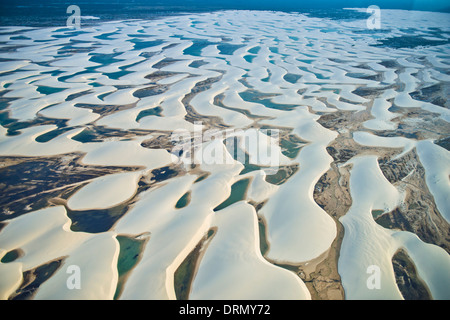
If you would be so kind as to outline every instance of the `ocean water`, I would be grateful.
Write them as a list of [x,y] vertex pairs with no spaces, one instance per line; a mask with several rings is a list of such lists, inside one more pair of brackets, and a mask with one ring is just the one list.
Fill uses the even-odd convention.
[[[161,1],[138,0],[130,1],[119,0],[113,1],[100,0],[90,1],[67,2],[21,0],[12,2],[0,1],[0,26],[58,27],[66,25],[67,19],[71,14],[66,12],[69,6],[75,4],[80,8],[81,20],[81,27],[95,26],[108,21],[131,20],[150,20],[172,16],[228,10],[264,10],[297,13],[301,13],[313,18],[336,20],[348,22],[368,19],[371,15],[363,11],[347,10],[343,8],[366,8],[372,5],[376,5],[383,9],[419,10],[441,12],[450,12],[450,5],[445,1],[413,1],[409,0],[393,1],[367,1],[363,0],[349,1],[343,1],[321,0],[312,2],[308,1],[294,0],[272,1],[265,0],[257,1],[252,0],[246,1],[196,0],[184,1],[179,0]],[[365,29],[355,30],[355,34],[381,39],[376,46],[399,48],[411,48],[447,44],[450,40],[448,32],[435,27],[429,27],[426,37],[440,37],[444,34],[445,38],[437,40],[432,40],[415,35],[415,28],[404,29],[404,33],[411,33],[411,37],[403,35],[396,37],[385,38],[384,34],[391,31],[383,27],[379,29]],[[183,52],[188,55],[199,56],[202,49],[213,44],[219,44],[218,48],[224,55],[232,55],[240,46],[221,43],[212,43],[206,40],[192,39],[183,39],[194,41],[193,45]],[[134,35],[134,50],[144,49],[161,44],[160,40],[150,39],[151,35]],[[52,35],[56,38],[69,38],[84,33],[82,31],[67,32],[61,35]],[[106,40],[115,33],[96,36],[100,40]],[[112,63],[114,59],[106,61],[96,61],[94,56],[91,61],[105,64]],[[127,73],[122,71],[111,77],[119,78]],[[323,33],[337,31],[333,29],[321,29]],[[250,63],[253,59],[252,55],[245,58]],[[60,50],[70,50],[72,48],[61,48]],[[278,50],[275,46],[271,50]],[[14,37],[10,39],[21,40]]]
[[41,26],[55,26],[64,25],[68,16],[66,11],[69,5],[76,5],[80,7],[83,25],[97,24],[102,21],[133,19],[152,19],[164,16],[177,15],[196,12],[207,12],[223,10],[263,10],[306,13],[310,16],[332,19],[358,19],[369,16],[365,13],[348,11],[341,8],[366,8],[372,5],[377,5],[383,9],[421,10],[426,11],[450,12],[450,4],[445,0],[428,1],[424,0],[402,0],[396,1],[380,0],[376,1],[368,0],[321,0],[315,1],[293,0],[283,0],[279,1],[265,0],[230,1],[220,0],[170,0],[166,1],[140,0],[127,1],[123,0],[108,1],[104,0],[88,1],[84,0],[78,1],[66,1],[44,0],[38,1],[30,0],[2,1],[0,3],[0,25]]

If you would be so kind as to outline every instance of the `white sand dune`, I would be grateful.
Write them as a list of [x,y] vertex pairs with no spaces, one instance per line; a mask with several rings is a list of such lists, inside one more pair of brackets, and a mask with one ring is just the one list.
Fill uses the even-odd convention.
[[[380,226],[373,220],[371,210],[382,210],[386,212],[393,210],[401,200],[400,193],[386,179],[379,168],[376,156],[366,156],[354,159],[349,162],[354,166],[351,171],[350,184],[353,203],[351,208],[340,220],[344,226],[345,232],[340,254],[338,268],[346,294],[346,299],[404,299],[397,287],[391,261],[392,257],[398,249],[402,248],[407,251],[417,268],[419,276],[423,279],[430,290],[433,298],[438,299],[449,299],[448,285],[450,278],[447,273],[450,262],[450,257],[443,249],[433,245],[424,243],[415,235],[409,232],[388,230]],[[372,266],[379,268],[379,287],[372,287],[370,278],[373,274]]]
[[450,265],[450,259],[448,253],[440,247],[423,242],[414,234],[407,232],[398,232],[393,234],[393,237],[400,242],[400,246],[406,251],[413,261],[419,276],[423,279],[431,293],[432,297],[439,300],[448,300],[450,296],[448,290],[450,283],[450,276],[448,272]]
[[[28,270],[42,265],[56,259],[64,258],[64,262],[52,277],[40,286],[36,294],[36,299],[111,299],[114,294],[118,277],[116,265],[119,251],[118,243],[113,233],[92,234],[81,232],[72,232],[70,228],[71,220],[67,217],[64,207],[58,206],[35,211],[9,221],[0,234],[0,241],[4,250],[20,249],[25,253],[6,269],[13,278],[2,283],[2,295],[7,295],[20,284],[17,277],[17,272]],[[67,285],[68,275],[66,271],[69,265],[77,265],[81,273],[81,289],[70,289]],[[16,237],[19,233],[23,237]],[[93,263],[93,257],[95,257],[95,263]]]
[[121,173],[104,176],[95,179],[87,185],[83,187],[68,199],[67,205],[70,209],[75,210],[104,209],[116,206],[132,197],[136,192],[138,185],[138,181],[141,175],[141,172],[129,172],[125,173]]
[[[345,231],[338,264],[338,268],[347,299],[402,299],[401,294],[396,284],[391,259],[398,247],[391,242],[391,231],[384,229],[374,221],[371,214],[371,210],[382,210],[386,212],[394,209],[398,204],[400,200],[398,191],[386,180],[378,166],[377,159],[374,155],[355,159],[350,162],[353,166],[350,178],[350,185],[352,200],[352,206],[346,214],[340,220],[344,227]],[[373,264],[380,269],[380,289],[371,289],[367,284],[369,276],[368,271]]]
[[140,141],[106,141],[108,142],[92,143],[83,144],[80,150],[87,153],[85,157],[82,160],[83,163],[93,165],[131,166],[140,166],[144,167],[148,170],[164,166],[172,163],[172,157],[165,149],[149,149],[141,147]]
[[73,152],[77,150],[77,148],[82,144],[70,138],[74,136],[82,131],[82,128],[74,129],[64,133],[48,142],[44,143],[36,142],[36,138],[57,128],[55,125],[47,125],[43,126],[37,126],[21,130],[22,133],[19,135],[3,137],[3,138],[0,142],[0,155],[33,156],[49,156]]
[[266,181],[266,173],[263,171],[256,172],[251,172],[246,174],[245,176],[249,176],[253,178],[249,187],[247,198],[257,203],[258,203],[268,199],[272,196],[273,193],[277,191],[279,187],[275,185],[271,184]]
[[393,130],[397,128],[397,125],[390,121],[398,115],[387,110],[392,106],[391,104],[384,99],[380,98],[374,99],[374,102],[371,110],[371,114],[376,118],[366,121],[364,124],[365,127],[372,130]]
[[268,263],[261,255],[259,247],[258,229],[256,212],[252,206],[241,201],[220,211],[214,216],[213,225],[217,230],[203,257],[194,281],[190,299],[248,299],[252,300],[279,299],[310,299],[310,294],[305,285],[296,275],[286,270]]
[[400,148],[404,150],[398,155],[394,157],[394,159],[399,158],[408,152],[412,150],[416,145],[416,141],[414,140],[402,137],[384,137],[373,134],[368,132],[362,131],[358,131],[353,133],[353,138],[358,144],[366,146],[374,146],[390,148]]
[[74,126],[87,124],[93,122],[98,119],[100,115],[92,112],[92,110],[88,109],[74,107],[74,103],[64,102],[51,107],[41,111],[40,112],[42,115],[50,118],[63,119],[70,119],[67,124]]
[[[267,256],[277,261],[296,263],[307,261],[318,256],[329,248],[336,235],[336,226],[332,218],[317,205],[313,199],[313,193],[314,187],[319,178],[329,169],[332,159],[326,151],[326,146],[336,137],[335,133],[318,125],[307,111],[299,109],[285,118],[279,118],[280,124],[296,126],[294,132],[303,139],[311,141],[311,143],[303,147],[295,160],[299,163],[300,169],[272,195],[267,203],[260,211],[267,221],[268,239],[270,246]],[[309,221],[305,225],[304,221]]]
[[[121,299],[176,299],[173,284],[173,274],[184,259],[206,233],[209,229],[214,208],[221,203],[229,196],[233,177],[242,169],[242,165],[237,163],[225,165],[211,163],[201,165],[204,170],[212,171],[212,175],[205,180],[192,185],[197,177],[189,175],[171,180],[168,184],[154,190],[150,190],[143,195],[141,200],[115,227],[116,232],[130,234],[150,233],[150,240],[146,247],[141,261],[127,281]],[[192,205],[179,209],[175,209],[175,204],[190,188]],[[222,145],[224,153],[227,149]]]
[[450,204],[448,200],[450,193],[450,182],[449,178],[450,172],[450,155],[446,150],[430,141],[421,141],[417,143],[416,149],[421,162],[425,169],[425,176],[428,187],[434,198],[437,207],[442,216],[450,223]]
[[[0,300],[7,300],[9,296],[15,292],[19,287],[23,280],[23,272],[21,263],[13,262],[8,263],[0,263],[0,273],[3,275],[0,279]],[[3,251],[2,253],[0,255],[3,255]]]

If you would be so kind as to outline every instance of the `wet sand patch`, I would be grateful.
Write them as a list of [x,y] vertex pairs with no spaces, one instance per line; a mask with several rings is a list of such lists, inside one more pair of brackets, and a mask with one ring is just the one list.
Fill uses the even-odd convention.
[[174,284],[177,300],[189,300],[189,295],[193,281],[202,257],[212,239],[217,231],[217,227],[214,227],[209,229],[205,235],[183,261],[177,269],[174,274]]

